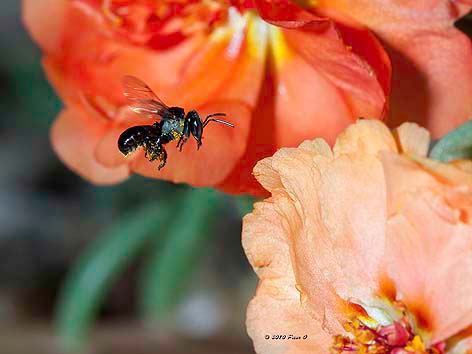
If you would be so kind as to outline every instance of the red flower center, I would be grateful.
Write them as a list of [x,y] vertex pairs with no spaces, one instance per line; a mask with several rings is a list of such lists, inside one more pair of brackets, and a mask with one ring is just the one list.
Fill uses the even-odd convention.
[[156,50],[165,49],[179,43],[190,36],[199,33],[209,33],[217,27],[226,23],[228,16],[228,9],[233,6],[241,13],[254,7],[251,0],[79,0],[92,5],[100,11],[114,32],[123,38],[135,44],[149,46]]
[[374,327],[366,325],[362,320],[356,319],[345,323],[344,328],[348,335],[340,335],[334,336],[334,342],[332,348],[332,354],[351,353],[380,354],[413,354],[417,353],[430,354],[443,354],[445,351],[445,342],[437,343],[427,348],[419,335],[415,335],[407,317],[406,316],[401,319],[388,326],[380,326]]

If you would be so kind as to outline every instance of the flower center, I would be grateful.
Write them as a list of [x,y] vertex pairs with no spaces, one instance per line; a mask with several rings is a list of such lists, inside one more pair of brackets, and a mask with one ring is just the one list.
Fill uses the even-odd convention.
[[374,354],[443,354],[445,351],[445,343],[441,342],[427,347],[421,337],[414,332],[407,316],[405,316],[389,325],[383,326],[376,324],[376,321],[367,317],[359,316],[360,317],[348,322],[343,325],[347,335],[335,335],[332,347],[332,354],[351,353]]
[[164,49],[177,44],[192,35],[199,33],[210,33],[217,27],[225,24],[228,18],[228,8],[233,7],[242,13],[247,10],[253,8],[252,0],[81,0],[92,4],[99,9],[109,25],[119,35],[136,44],[149,46],[155,49]]

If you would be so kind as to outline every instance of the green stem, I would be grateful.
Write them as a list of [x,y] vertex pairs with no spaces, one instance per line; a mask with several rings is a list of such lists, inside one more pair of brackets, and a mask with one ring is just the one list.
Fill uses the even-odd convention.
[[60,339],[61,348],[67,353],[80,351],[84,343],[88,330],[95,318],[98,310],[105,297],[107,291],[120,274],[129,264],[147,241],[155,237],[158,232],[161,237],[163,233],[159,231],[171,214],[168,208],[163,209],[162,205],[150,204],[135,211],[112,226],[87,247],[68,275],[59,298],[55,320]]
[[141,302],[140,306],[142,315],[146,320],[152,320],[165,318],[179,301],[188,281],[208,247],[211,237],[210,228],[219,214],[218,211],[224,199],[218,192],[202,189],[196,189],[186,195],[181,209],[178,214],[172,216],[173,221],[169,226],[166,240],[155,247],[143,269],[141,280]]

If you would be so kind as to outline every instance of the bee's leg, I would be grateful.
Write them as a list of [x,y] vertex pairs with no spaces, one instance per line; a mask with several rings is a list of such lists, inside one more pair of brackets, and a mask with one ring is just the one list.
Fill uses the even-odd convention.
[[160,148],[160,152],[158,156],[159,160],[161,161],[158,167],[158,170],[161,170],[166,164],[167,157],[167,153],[164,147],[161,144]]
[[187,142],[188,138],[184,136],[182,136],[179,140],[177,146],[178,149],[179,147],[179,151],[182,151],[183,145]]
[[179,140],[177,144],[177,148],[179,148],[179,151],[182,151],[183,146],[187,141],[190,135],[189,119],[186,118],[184,123],[184,127],[182,133],[182,135]]
[[145,144],[144,143],[143,148],[145,152],[145,157],[148,161],[152,162],[158,159],[161,152],[161,145],[159,144],[151,143],[149,142]]
[[149,149],[148,149],[146,144],[145,143],[142,147],[143,149],[145,158],[149,160],[150,161]]

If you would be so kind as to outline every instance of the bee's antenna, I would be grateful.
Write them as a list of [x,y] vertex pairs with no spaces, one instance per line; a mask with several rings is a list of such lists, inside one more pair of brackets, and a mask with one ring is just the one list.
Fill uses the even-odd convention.
[[223,124],[231,127],[234,128],[234,125],[226,121],[218,119],[208,119],[207,117],[203,123],[203,127],[205,127],[208,123],[213,122],[215,122]]
[[214,122],[220,123],[234,128],[234,125],[226,121],[218,119],[210,119],[211,117],[220,116],[226,116],[226,114],[224,113],[215,113],[208,115],[202,125],[204,127],[209,123],[213,121]]
[[206,118],[206,120],[209,118],[216,116],[226,116],[226,113],[215,113],[208,115]]

